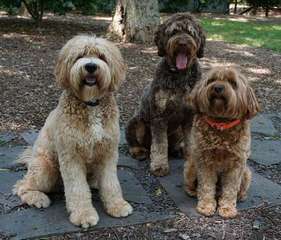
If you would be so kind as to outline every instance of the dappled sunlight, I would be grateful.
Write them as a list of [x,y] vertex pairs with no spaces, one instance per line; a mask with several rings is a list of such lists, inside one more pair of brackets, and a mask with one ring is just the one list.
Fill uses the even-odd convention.
[[262,75],[268,75],[272,74],[271,70],[267,68],[263,68],[259,67],[261,68],[257,67],[253,68],[254,67],[248,67],[247,70],[248,71],[255,74]]
[[0,65],[0,74],[3,76],[7,77],[11,77],[17,74],[18,74],[20,73],[16,71],[11,69],[12,68],[7,68],[3,66]]
[[155,47],[148,47],[150,48],[145,48],[145,49],[141,51],[142,53],[157,54],[157,48]]
[[241,51],[241,47],[239,50],[238,48],[236,49],[230,48],[232,49],[228,48],[230,49],[224,49],[225,52],[229,53],[233,53],[241,55],[248,57],[254,57],[256,56],[252,53],[246,50]]

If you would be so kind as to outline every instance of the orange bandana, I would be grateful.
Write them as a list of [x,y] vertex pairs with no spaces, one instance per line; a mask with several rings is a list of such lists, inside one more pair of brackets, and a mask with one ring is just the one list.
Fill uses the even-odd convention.
[[221,131],[229,129],[240,124],[241,122],[241,120],[239,119],[234,120],[230,122],[217,122],[214,120],[208,117],[204,117],[203,119],[212,127]]

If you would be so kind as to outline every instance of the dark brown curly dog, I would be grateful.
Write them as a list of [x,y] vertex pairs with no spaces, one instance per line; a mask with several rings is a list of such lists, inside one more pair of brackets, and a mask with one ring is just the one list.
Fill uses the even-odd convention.
[[139,109],[134,116],[128,123],[126,131],[126,138],[129,145],[130,154],[135,158],[142,159],[146,158],[150,152],[151,163],[150,168],[152,173],[157,176],[161,176],[165,175],[169,172],[168,157],[168,144],[171,151],[178,150],[184,139],[190,129],[193,116],[189,109],[185,109],[184,98],[191,90],[195,84],[201,77],[201,71],[198,59],[203,57],[205,41],[205,35],[201,27],[195,18],[189,14],[185,13],[178,13],[173,15],[162,24],[158,28],[155,34],[155,42],[158,48],[158,54],[163,57],[157,67],[153,82],[144,91]]

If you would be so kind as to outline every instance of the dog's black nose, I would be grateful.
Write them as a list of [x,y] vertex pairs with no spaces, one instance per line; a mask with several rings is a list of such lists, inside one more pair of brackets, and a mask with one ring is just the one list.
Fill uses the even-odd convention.
[[88,63],[85,65],[85,69],[90,73],[94,73],[96,70],[97,69],[97,65],[94,63]]
[[216,85],[215,84],[213,88],[216,93],[219,94],[223,93],[225,87],[223,86],[225,85],[217,84]]

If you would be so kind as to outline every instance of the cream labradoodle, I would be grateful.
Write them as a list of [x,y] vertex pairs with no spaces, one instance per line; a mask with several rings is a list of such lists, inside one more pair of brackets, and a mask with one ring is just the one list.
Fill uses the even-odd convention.
[[[189,97],[189,100],[196,113],[193,123],[190,140],[190,156],[186,156],[187,160],[184,168],[185,189],[188,194],[198,197],[198,201],[197,210],[203,214],[209,216],[215,213],[217,205],[216,197],[218,196],[218,213],[223,217],[228,218],[237,216],[236,201],[245,199],[251,180],[251,172],[247,165],[247,160],[250,154],[251,139],[250,126],[250,119],[255,116],[260,109],[258,102],[252,89],[243,75],[232,67],[219,67],[211,70],[205,79],[198,83]],[[221,192],[216,192],[218,185]]]
[[123,199],[122,192],[117,175],[117,169],[119,134],[119,111],[113,93],[125,77],[126,68],[120,52],[117,47],[107,40],[93,36],[77,36],[66,43],[59,55],[55,70],[56,80],[64,90],[61,96],[57,107],[49,115],[32,149],[27,150],[22,156],[21,161],[27,163],[28,169],[26,176],[15,185],[14,192],[20,197],[23,202],[38,208],[47,208],[50,204],[50,200],[46,193],[52,192],[61,178],[63,182],[66,200],[66,207],[70,214],[70,221],[74,224],[86,228],[97,224],[99,217],[92,203],[90,186],[98,188],[105,209],[108,214],[115,217],[124,217],[132,213],[132,208],[128,202]]

